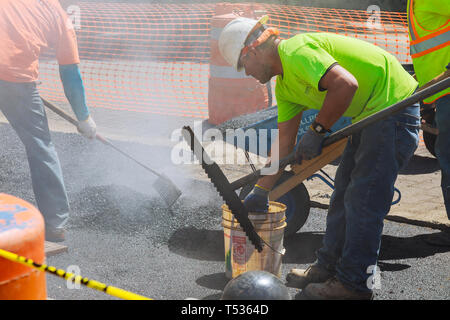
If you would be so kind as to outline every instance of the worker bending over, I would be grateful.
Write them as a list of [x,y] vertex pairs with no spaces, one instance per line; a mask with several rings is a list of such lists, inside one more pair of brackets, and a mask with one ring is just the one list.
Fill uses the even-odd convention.
[[[272,157],[277,151],[280,159],[284,158],[295,148],[297,163],[320,156],[325,134],[341,116],[351,117],[354,123],[412,95],[418,84],[404,69],[394,56],[376,46],[361,40],[329,33],[303,33],[286,40],[279,40],[277,29],[265,27],[266,16],[258,21],[245,18],[238,18],[232,21],[224,28],[219,39],[219,48],[226,61],[238,70],[244,69],[245,73],[264,83],[277,76],[275,89],[278,108],[278,138],[271,152]],[[335,188],[330,202],[323,245],[317,252],[317,262],[306,270],[294,269],[287,275],[288,285],[303,289],[302,294],[311,299],[371,299],[373,295],[371,280],[376,267],[380,246],[384,218],[389,211],[394,192],[394,184],[400,169],[405,166],[417,147],[420,122],[419,105],[415,103],[400,113],[370,125],[349,138],[335,177]],[[245,204],[249,211],[266,211],[268,207],[268,194],[284,170],[280,170],[278,174],[261,177],[250,194],[245,199]],[[320,110],[315,120],[296,146],[296,138],[303,111],[308,109]]]

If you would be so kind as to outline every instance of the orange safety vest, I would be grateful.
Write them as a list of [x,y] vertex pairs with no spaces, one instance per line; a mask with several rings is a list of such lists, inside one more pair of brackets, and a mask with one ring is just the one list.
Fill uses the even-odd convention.
[[[408,7],[408,23],[410,39],[410,51],[419,85],[423,85],[446,70],[447,63],[450,63],[450,48],[448,47],[450,43],[450,19],[447,19],[446,23],[434,30],[428,30],[421,26],[414,14],[414,0],[409,0]],[[443,96],[450,93],[450,88],[446,89],[424,100],[425,103],[432,103]],[[435,12],[438,12],[438,7]]]

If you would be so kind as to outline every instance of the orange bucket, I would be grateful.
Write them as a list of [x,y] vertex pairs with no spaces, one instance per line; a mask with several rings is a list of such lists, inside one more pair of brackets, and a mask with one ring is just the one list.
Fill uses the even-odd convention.
[[[23,200],[0,192],[0,248],[5,250],[31,259],[39,264],[43,264],[45,259],[45,227],[44,220],[41,214],[34,206]],[[46,300],[47,298],[45,273],[0,257],[0,300]]]

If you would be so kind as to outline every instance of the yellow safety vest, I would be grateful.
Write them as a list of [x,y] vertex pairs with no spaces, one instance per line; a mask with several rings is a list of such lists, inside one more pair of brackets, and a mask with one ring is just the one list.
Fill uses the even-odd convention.
[[[450,63],[450,19],[436,29],[430,30],[426,28],[418,22],[413,10],[417,8],[417,4],[424,0],[417,0],[415,8],[415,0],[409,0],[407,9],[408,17],[408,23],[410,39],[410,52],[413,62],[415,73],[420,86],[431,80],[446,70],[446,66]],[[424,100],[425,103],[430,104],[434,102],[438,99],[450,93],[450,87]],[[449,5],[448,0],[441,1],[444,6]],[[439,14],[439,8],[436,8],[436,14]]]

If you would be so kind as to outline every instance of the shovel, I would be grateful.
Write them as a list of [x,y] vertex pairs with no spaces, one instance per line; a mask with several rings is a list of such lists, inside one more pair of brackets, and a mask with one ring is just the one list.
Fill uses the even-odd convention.
[[[164,175],[157,172],[134,158],[127,153],[120,149],[108,140],[97,133],[96,135],[96,139],[109,146],[141,166],[142,167],[157,176],[158,178],[152,185],[154,188],[166,203],[169,208],[175,203],[182,193],[167,176]],[[41,96],[44,105],[69,122],[76,126],[78,125],[78,121],[77,121],[64,111],[43,98]]]

